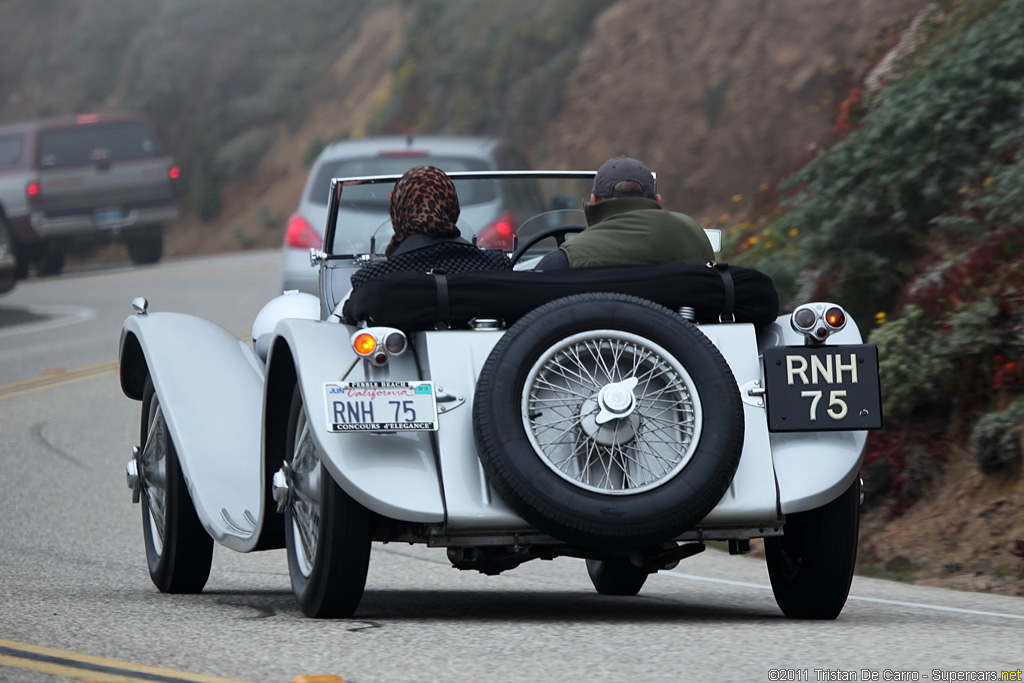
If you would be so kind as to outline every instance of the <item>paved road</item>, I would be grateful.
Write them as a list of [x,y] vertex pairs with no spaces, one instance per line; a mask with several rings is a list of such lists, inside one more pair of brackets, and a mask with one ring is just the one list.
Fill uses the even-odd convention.
[[354,620],[320,621],[304,619],[292,599],[283,551],[242,555],[218,548],[208,589],[196,596],[164,596],[154,589],[146,571],[139,508],[131,504],[122,469],[137,438],[138,404],[122,396],[114,370],[119,330],[133,296],[148,295],[152,310],[178,310],[205,316],[240,334],[246,333],[261,304],[276,293],[278,255],[269,252],[162,263],[154,267],[96,272],[23,282],[0,302],[0,676],[0,682],[53,683],[60,681],[215,681],[288,682],[301,675],[332,674],[350,682],[480,680],[793,681],[874,680],[985,680],[969,672],[1015,672],[1024,666],[1024,600],[911,586],[857,577],[848,607],[836,622],[808,623],[783,619],[769,589],[763,561],[710,550],[652,578],[637,598],[606,598],[593,592],[582,561],[533,562],[494,578],[453,570],[441,550],[395,544],[374,546],[366,594]]

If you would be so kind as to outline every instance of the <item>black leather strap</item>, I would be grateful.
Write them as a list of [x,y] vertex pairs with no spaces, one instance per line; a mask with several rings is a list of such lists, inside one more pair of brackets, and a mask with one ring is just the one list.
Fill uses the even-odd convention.
[[724,297],[722,310],[719,316],[719,322],[725,323],[730,322],[735,322],[735,284],[732,275],[729,271],[729,265],[724,262],[710,262],[706,265],[720,275],[723,283]]
[[435,329],[449,329],[450,325],[450,307],[447,278],[444,270],[432,269],[427,273],[434,277],[436,288],[439,320],[435,324]]

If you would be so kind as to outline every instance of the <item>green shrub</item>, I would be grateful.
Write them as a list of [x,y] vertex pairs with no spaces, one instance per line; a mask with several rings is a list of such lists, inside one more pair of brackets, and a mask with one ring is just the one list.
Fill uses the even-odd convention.
[[260,159],[274,140],[274,130],[267,128],[260,128],[245,131],[217,149],[213,157],[213,167],[219,179],[227,179],[247,176],[258,163]]
[[219,217],[222,208],[219,189],[212,177],[201,170],[196,170],[190,174],[187,188],[186,203],[201,221],[205,223],[211,222]]
[[1022,458],[1021,446],[1022,430],[1024,426],[1024,399],[1016,399],[1006,410],[990,413],[979,419],[974,428],[971,438],[971,443],[974,454],[981,471],[988,475],[1003,472],[1012,466],[1021,462]]

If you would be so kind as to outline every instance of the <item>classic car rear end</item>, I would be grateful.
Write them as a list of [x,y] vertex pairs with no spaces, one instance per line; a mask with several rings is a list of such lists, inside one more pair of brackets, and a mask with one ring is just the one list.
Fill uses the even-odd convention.
[[[141,443],[129,464],[129,481],[142,504],[151,574],[160,590],[198,592],[206,582],[213,539],[240,552],[286,546],[293,591],[304,614],[316,617],[353,615],[361,599],[373,541],[401,541],[445,548],[454,567],[494,574],[536,558],[583,557],[596,591],[612,595],[636,595],[650,575],[723,540],[734,555],[749,552],[751,539],[764,537],[769,571],[779,606],[791,618],[836,618],[846,602],[857,548],[860,463],[867,430],[881,425],[876,356],[839,305],[815,301],[780,317],[774,288],[764,274],[734,266],[594,269],[554,272],[394,272],[348,291],[351,270],[380,259],[377,231],[346,224],[346,213],[364,199],[387,195],[398,176],[339,179],[332,187],[324,253],[313,254],[320,267],[321,298],[292,292],[272,301],[253,325],[254,350],[208,322],[169,313],[148,313],[142,303],[122,329],[122,385],[129,396],[143,400]],[[579,211],[563,208],[588,196],[593,174],[584,172],[452,173],[458,183],[527,184],[544,208],[517,227],[519,235],[579,232]],[[512,259],[525,263],[541,251],[526,244]]]

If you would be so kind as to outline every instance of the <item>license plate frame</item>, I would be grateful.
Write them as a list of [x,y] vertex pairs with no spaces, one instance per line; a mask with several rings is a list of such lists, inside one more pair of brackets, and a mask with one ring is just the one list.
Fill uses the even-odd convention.
[[326,382],[323,386],[326,414],[326,424],[328,431],[333,433],[376,432],[436,431],[438,427],[436,392],[431,381],[411,381]]
[[847,431],[881,429],[883,425],[877,346],[873,344],[841,345],[770,347],[764,351],[766,399],[769,431],[776,432]]

